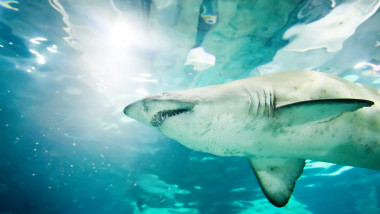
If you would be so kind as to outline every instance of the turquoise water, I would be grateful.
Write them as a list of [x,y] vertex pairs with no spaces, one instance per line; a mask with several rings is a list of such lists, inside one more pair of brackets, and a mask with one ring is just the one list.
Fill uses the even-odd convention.
[[125,117],[122,111],[127,104],[149,94],[227,82],[251,76],[297,69],[312,69],[335,74],[352,81],[380,89],[380,2],[373,0],[356,0],[338,1],[310,0],[204,1],[158,0],[152,1],[48,0],[0,1],[0,213],[200,213],[204,214],[227,213],[380,213],[380,175],[379,171],[309,161],[288,205],[283,208],[276,208],[270,204],[262,193],[246,159],[219,157],[190,150],[152,129]]

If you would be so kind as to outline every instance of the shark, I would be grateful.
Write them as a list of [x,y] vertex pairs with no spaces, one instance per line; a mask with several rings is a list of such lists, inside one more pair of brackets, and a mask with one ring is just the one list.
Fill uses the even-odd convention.
[[380,93],[376,89],[349,81],[334,75],[322,72],[307,70],[296,70],[258,76],[234,81],[222,84],[184,90],[161,93],[144,98],[126,106],[123,112],[129,117],[141,122],[158,130],[166,136],[175,140],[191,149],[220,156],[238,156],[247,158],[252,169],[264,194],[271,203],[280,208],[287,204],[292,194],[297,180],[302,173],[305,165],[305,160],[321,161],[344,165],[380,170]]

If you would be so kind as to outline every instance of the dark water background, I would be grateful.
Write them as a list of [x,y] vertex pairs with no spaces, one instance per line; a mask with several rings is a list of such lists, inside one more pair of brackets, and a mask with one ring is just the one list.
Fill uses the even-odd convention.
[[[206,5],[210,16],[219,19],[215,26],[199,26],[201,1],[102,1],[98,0],[88,1],[26,0],[8,5],[9,1],[0,0],[0,213],[211,213],[380,213],[380,175],[379,171],[315,162],[309,162],[302,176],[298,181],[292,199],[286,207],[280,209],[272,206],[263,196],[246,158],[224,158],[190,150],[147,127],[126,118],[121,111],[125,105],[147,94],[220,83],[251,76],[293,69],[313,69],[336,74],[349,80],[379,88],[380,40],[380,24],[379,1],[242,1],[218,1],[218,6]],[[313,26],[322,32],[327,29],[328,34],[314,36],[315,46],[299,46],[306,43],[296,43],[309,28],[303,28],[292,35],[291,30],[298,26],[312,26],[320,20],[335,20],[328,16],[343,6],[347,12],[356,3],[356,12],[342,17],[342,24],[349,27],[339,28],[340,35],[326,22]],[[217,57],[214,65],[200,72],[190,65],[184,66],[188,52],[197,44],[202,44],[208,52]]]

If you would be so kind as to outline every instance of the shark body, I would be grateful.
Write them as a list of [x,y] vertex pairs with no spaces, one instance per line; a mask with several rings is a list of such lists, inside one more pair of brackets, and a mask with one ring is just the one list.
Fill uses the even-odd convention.
[[148,125],[158,129],[165,135],[176,140],[191,149],[223,156],[240,156],[247,157],[264,193],[271,203],[279,207],[286,205],[293,191],[295,183],[301,174],[305,164],[305,159],[328,162],[344,165],[380,170],[380,93],[375,89],[350,82],[341,78],[329,74],[312,71],[290,71],[239,80],[223,84],[199,88],[164,93],[147,97],[125,107],[124,113],[128,116]]

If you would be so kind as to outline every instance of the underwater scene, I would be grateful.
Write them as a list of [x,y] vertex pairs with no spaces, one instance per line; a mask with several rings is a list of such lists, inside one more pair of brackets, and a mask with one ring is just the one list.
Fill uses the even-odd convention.
[[[380,214],[380,170],[331,163],[307,160],[288,203],[282,207],[276,207],[265,196],[246,157],[231,156],[225,157],[191,149],[164,135],[157,128],[163,121],[162,117],[150,127],[126,116],[123,111],[126,106],[149,95],[214,85],[247,78],[293,70],[312,70],[334,75],[354,83],[380,89],[380,0],[0,0],[0,214],[104,213],[143,214],[243,214],[254,213],[277,214],[323,214],[327,213],[368,214]],[[174,113],[166,113],[167,118],[188,110],[181,109]],[[380,162],[373,165],[379,169]]]

